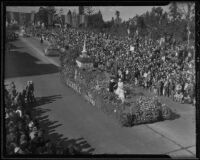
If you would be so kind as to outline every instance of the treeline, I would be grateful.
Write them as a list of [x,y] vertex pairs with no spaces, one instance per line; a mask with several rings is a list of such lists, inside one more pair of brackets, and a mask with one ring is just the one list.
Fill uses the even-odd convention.
[[[101,11],[95,12],[93,7],[84,7],[84,12],[87,16],[88,25],[86,29],[92,30],[98,32],[106,32],[112,35],[121,36],[128,36],[127,30],[129,29],[129,37],[133,37],[137,34],[141,37],[146,38],[150,38],[154,40],[160,39],[162,37],[167,36],[173,38],[177,41],[181,42],[184,41],[184,42],[188,40],[188,32],[189,34],[189,39],[194,41],[195,37],[195,3],[189,2],[172,2],[169,7],[168,12],[164,11],[162,7],[153,7],[151,11],[147,11],[147,12],[141,15],[136,15],[135,17],[131,18],[127,21],[122,21],[120,17],[120,11],[116,11],[115,16],[109,21],[104,21]],[[44,22],[45,25],[48,25],[48,14],[50,17],[54,17],[54,23],[60,23],[59,17],[58,15],[63,13],[62,9],[57,15],[55,7],[40,7],[40,8],[36,15],[36,21]],[[62,15],[61,18],[62,20]]]
[[190,39],[194,40],[195,36],[195,4],[191,2],[179,3],[175,2],[170,4],[168,12],[164,11],[161,7],[153,7],[151,11],[147,11],[147,12],[141,15],[137,15],[127,21],[119,22],[120,16],[120,12],[116,10],[116,18],[106,22],[104,22],[100,11],[88,16],[88,28],[92,29],[105,32],[109,32],[111,34],[116,34],[122,36],[127,36],[128,34],[127,29],[131,30],[129,36],[133,38],[136,34],[136,30],[138,32],[139,36],[144,37],[148,37],[156,40],[167,35],[174,38],[178,41],[186,41],[188,38],[188,32],[190,32]]

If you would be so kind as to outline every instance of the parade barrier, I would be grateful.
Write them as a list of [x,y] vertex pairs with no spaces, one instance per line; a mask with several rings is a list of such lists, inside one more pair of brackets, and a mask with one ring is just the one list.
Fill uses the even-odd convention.
[[[151,123],[166,120],[173,119],[175,113],[173,113],[171,109],[164,104],[161,103],[157,97],[147,97],[143,96],[139,98],[134,102],[128,103],[122,103],[120,99],[118,99],[117,95],[108,91],[106,87],[104,79],[105,79],[103,72],[93,71],[88,71],[80,69],[74,65],[67,65],[62,65],[60,74],[62,79],[65,84],[79,94],[84,98],[93,106],[107,114],[116,119],[124,126],[131,126],[140,124]],[[98,80],[99,84],[96,84],[96,80]]]

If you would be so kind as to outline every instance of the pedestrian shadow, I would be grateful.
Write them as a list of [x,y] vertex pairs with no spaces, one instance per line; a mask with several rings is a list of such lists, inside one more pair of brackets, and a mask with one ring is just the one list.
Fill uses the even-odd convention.
[[52,103],[55,101],[57,100],[55,99],[60,99],[63,97],[60,95],[54,95],[52,96],[40,97],[36,97],[36,106],[40,106],[45,104]]
[[177,119],[181,117],[180,114],[176,113],[173,111],[172,112],[169,120],[173,120]]
[[23,47],[18,47],[12,43],[9,43],[9,46],[11,50],[15,49],[14,50],[25,48]]
[[[64,137],[63,134],[60,134],[56,132],[56,128],[61,126],[64,124],[59,124],[59,122],[57,121],[50,121],[48,115],[42,116],[46,111],[43,110],[41,113],[41,109],[38,110],[39,116],[38,114],[37,119],[39,123],[41,128],[46,132],[46,136],[45,137],[51,141],[57,148],[57,150],[60,148],[64,150],[68,149],[69,150],[75,150],[79,152],[73,154],[81,154],[87,155],[92,154],[92,153],[94,150],[88,142],[83,138],[73,139],[73,138],[71,139],[67,137]],[[65,155],[69,154],[70,153],[65,153]]]
[[8,53],[6,53],[5,56],[4,70],[5,78],[7,78],[21,77],[28,76],[42,75],[47,74],[56,73],[59,71],[58,67],[52,64],[39,63],[41,60],[35,57],[34,57],[27,52],[23,52],[16,50],[15,50]]
[[[83,138],[73,139],[72,137],[72,139],[65,137],[61,134],[56,133],[54,132],[50,132],[49,137],[52,141],[56,142],[56,146],[60,147],[58,148],[68,149],[72,149],[72,150],[74,149],[78,151],[78,153],[74,153],[76,156],[76,154],[85,155],[91,155],[95,150],[96,149],[92,148],[90,144]],[[64,154],[67,155],[67,154],[68,153]]]
[[[62,96],[60,95],[54,95],[52,96],[42,97],[38,97],[36,98],[37,102],[35,105],[36,106],[32,108],[32,112],[31,117],[32,117],[37,120],[41,129],[45,131],[45,137],[50,140],[55,147],[56,145],[57,150],[62,149],[66,150],[68,151],[61,154],[64,155],[87,155],[91,155],[92,154],[94,150],[88,142],[83,138],[82,137],[77,139],[70,138],[66,137],[62,134],[59,134],[56,129],[64,124],[61,124],[57,121],[51,121],[48,114],[51,110],[50,109],[42,108],[41,105],[42,105],[56,101],[56,99],[62,98]],[[60,155],[59,153],[55,155]],[[77,151],[79,152],[74,152]]]

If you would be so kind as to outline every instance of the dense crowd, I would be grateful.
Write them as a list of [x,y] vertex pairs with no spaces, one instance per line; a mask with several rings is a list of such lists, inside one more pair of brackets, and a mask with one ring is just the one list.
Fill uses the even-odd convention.
[[[194,46],[187,48],[187,44],[181,43],[177,43],[176,41],[172,40],[168,42],[153,41],[152,39],[143,39],[137,35],[135,38],[112,36],[106,33],[95,33],[91,31],[81,30],[72,28],[62,29],[57,28],[57,29],[52,31],[58,35],[56,38],[56,42],[59,46],[62,42],[63,37],[70,47],[81,51],[83,46],[83,42],[86,36],[86,46],[87,52],[93,60],[95,66],[105,70],[115,76],[118,81],[119,77],[124,82],[133,83],[131,84],[142,86],[160,96],[164,96],[171,97],[172,99],[181,103],[195,103],[195,66],[194,57],[195,51]],[[44,39],[48,39],[48,34],[43,33]],[[46,31],[46,33],[53,32],[51,31]]]
[[13,31],[7,31],[6,34],[6,38],[5,42],[14,41],[14,40],[18,39],[18,34],[17,34]]
[[80,153],[76,146],[72,146],[64,148],[60,146],[56,143],[51,141],[47,136],[48,133],[41,127],[36,117],[33,117],[33,106],[37,104],[34,95],[34,84],[29,80],[26,87],[22,92],[17,92],[15,84],[12,82],[9,86],[5,87],[5,118],[6,140],[6,151],[8,155],[12,155],[41,154],[65,154],[69,155],[76,154]]

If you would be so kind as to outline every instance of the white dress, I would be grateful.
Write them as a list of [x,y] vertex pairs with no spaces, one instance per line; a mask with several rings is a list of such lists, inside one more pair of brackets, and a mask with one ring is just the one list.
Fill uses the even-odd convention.
[[123,82],[118,82],[118,87],[116,91],[115,92],[122,101],[123,103],[125,98],[123,86]]

